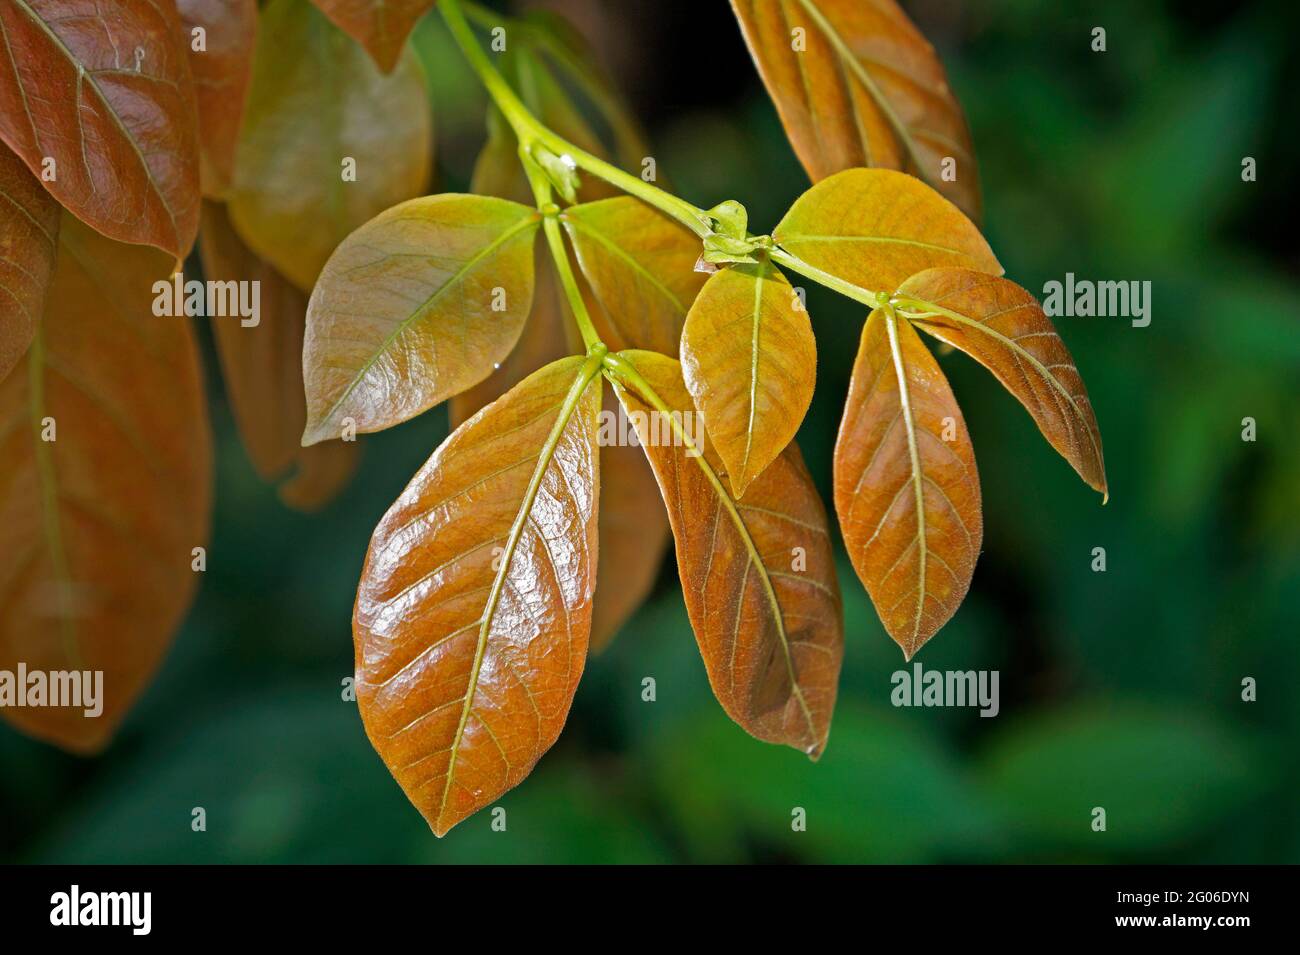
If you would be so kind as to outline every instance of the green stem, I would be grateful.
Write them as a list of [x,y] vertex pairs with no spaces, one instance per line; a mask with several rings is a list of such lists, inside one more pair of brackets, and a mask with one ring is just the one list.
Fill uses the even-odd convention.
[[873,309],[888,301],[888,297],[882,293],[857,286],[819,269],[785,250],[778,245],[769,250],[769,254],[772,260],[855,301],[862,303]]

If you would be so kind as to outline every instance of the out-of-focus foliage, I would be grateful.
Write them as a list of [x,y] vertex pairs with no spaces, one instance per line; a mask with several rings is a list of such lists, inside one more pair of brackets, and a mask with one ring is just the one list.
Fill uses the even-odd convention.
[[[1004,266],[1031,292],[1065,277],[1153,282],[1152,324],[1142,329],[1115,318],[1060,318],[1056,324],[1086,377],[1105,438],[1111,501],[1103,508],[1038,434],[1033,422],[964,354],[940,357],[978,449],[987,533],[969,597],[940,640],[917,657],[927,669],[999,669],[1002,712],[891,707],[891,674],[904,666],[842,556],[847,651],[833,733],[821,763],[747,738],[714,705],[670,565],[654,595],[605,654],[590,660],[564,735],[528,785],[504,796],[507,831],[494,833],[489,811],[436,841],[370,749],[341,681],[352,674],[351,607],[371,527],[447,431],[441,411],[372,438],[356,482],[313,519],[285,510],[243,457],[224,402],[213,393],[219,467],[211,558],[200,596],[161,674],[104,758],[84,762],[0,729],[0,854],[32,861],[410,861],[417,862],[866,861],[1299,861],[1300,684],[1300,411],[1300,243],[1280,210],[1297,207],[1300,135],[1287,119],[1300,73],[1292,48],[1300,14],[1283,0],[1244,7],[1102,1],[1076,13],[1048,0],[1002,0],[979,4],[905,4],[938,48],[970,121],[984,185],[986,235]],[[807,185],[724,4],[628,4],[595,39],[647,120],[660,169],[686,197],[703,206],[737,197],[764,231]],[[808,291],[819,353],[817,394],[798,438],[827,501],[830,457],[863,310],[813,288]],[[440,122],[437,189],[464,189],[481,139],[483,106],[433,17],[414,32]],[[1091,28],[1107,27],[1108,52],[1090,52]],[[1244,156],[1258,160],[1258,182],[1241,181]],[[1243,678],[1258,680],[1258,702],[1241,701]],[[1108,571],[1092,572],[1092,548],[1106,547]],[[1258,422],[1258,441],[1241,441],[1242,418]],[[207,832],[191,831],[191,811],[207,809]],[[1107,809],[1107,832],[1090,829],[1097,806]],[[794,809],[806,809],[807,832],[791,831]],[[642,701],[644,678],[655,678],[656,702]]]

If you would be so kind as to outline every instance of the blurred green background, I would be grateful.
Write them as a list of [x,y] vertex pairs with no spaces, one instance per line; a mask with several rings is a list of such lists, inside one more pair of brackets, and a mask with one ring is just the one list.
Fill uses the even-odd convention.
[[[76,759],[0,727],[0,857],[19,862],[941,862],[945,861],[1300,862],[1300,412],[1300,240],[1296,237],[1300,10],[1289,0],[1231,5],[1103,0],[1074,13],[1055,0],[924,1],[905,5],[939,50],[972,125],[984,186],[987,235],[1011,277],[1040,296],[1046,280],[1077,277],[1153,282],[1152,325],[1133,329],[1125,319],[1061,318],[1058,325],[1088,384],[1103,433],[1112,500],[1103,508],[989,374],[959,353],[942,358],[974,437],[985,499],[985,547],[963,609],[919,657],[926,668],[1000,670],[1001,714],[983,720],[974,709],[893,709],[890,676],[904,665],[845,560],[841,567],[847,643],[841,694],[826,755],[819,764],[746,737],[713,702],[669,560],[653,596],[605,655],[591,659],[563,737],[524,784],[501,799],[509,828],[495,833],[482,813],[437,841],[368,746],[354,704],[340,698],[352,661],[349,612],[371,528],[447,430],[443,409],[365,441],[363,470],[340,498],[315,517],[289,512],[255,476],[234,431],[204,328],[218,458],[215,529],[203,588],[162,671],[107,754]],[[763,232],[806,186],[724,2],[560,2],[598,49],[647,124],[661,171],[697,205],[739,198]],[[436,100],[439,190],[463,189],[483,134],[483,98],[432,15],[415,34]],[[800,438],[826,500],[831,453],[863,312],[815,288],[809,297],[821,354],[817,397]],[[1107,52],[1090,51],[1092,27],[1107,28]],[[190,831],[193,806],[206,807],[207,832]],[[658,702],[641,702],[643,677],[657,679]],[[1258,182],[1241,181],[1244,156],[1258,160]],[[1092,548],[1107,548],[1108,571],[1091,571]],[[807,832],[791,832],[792,808],[807,809]],[[1090,829],[1094,806],[1106,807],[1107,832]],[[1258,681],[1258,701],[1240,699],[1244,677]],[[1258,421],[1258,441],[1241,440],[1245,416]]]

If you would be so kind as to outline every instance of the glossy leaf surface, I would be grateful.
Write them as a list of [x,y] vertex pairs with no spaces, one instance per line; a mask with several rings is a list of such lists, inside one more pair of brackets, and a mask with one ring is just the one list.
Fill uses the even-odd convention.
[[363,51],[307,3],[296,0],[275,0],[261,11],[253,77],[238,150],[235,182],[229,201],[232,221],[249,247],[302,289],[309,291],[334,248],[355,229],[389,207],[424,193],[432,165],[432,127],[423,74],[413,53],[405,54],[391,75],[381,75]]
[[[204,195],[216,197],[224,194],[232,180],[236,151],[252,70],[258,9],[256,0],[177,0],[196,97],[199,135],[201,184]],[[194,33],[200,29],[202,43]]]
[[61,216],[60,206],[39,184],[19,158],[7,149],[0,147],[0,380],[4,379],[25,354],[39,326],[48,284],[56,258],[58,229]]
[[693,305],[686,321],[680,347],[685,383],[728,473],[732,492],[740,498],[748,486],[791,442],[811,402],[815,386],[816,346],[806,309],[780,271],[765,261],[757,265],[737,265],[720,270],[710,278]]
[[13,0],[0,5],[0,36],[8,53],[0,62],[0,137],[20,156],[45,187],[69,211],[105,235],[124,242],[154,245],[180,260],[187,253],[197,233],[200,201],[196,104],[175,4],[144,0],[119,0],[110,6],[94,0]]
[[102,749],[163,658],[201,576],[191,569],[192,548],[206,546],[211,496],[212,455],[197,348],[187,318],[153,315],[153,283],[169,275],[170,256],[148,248],[111,242],[66,214],[61,226],[59,254],[42,324],[25,361],[0,385],[0,607],[0,671],[102,671],[102,715],[87,718],[82,707],[2,707],[0,715],[25,732],[80,753]]
[[308,412],[304,445],[340,436],[349,419],[361,433],[381,430],[406,420],[485,379],[515,346],[531,306],[534,288],[533,242],[540,220],[534,209],[491,197],[447,194],[412,200],[389,210],[353,233],[332,256],[310,300],[303,360]]
[[358,702],[369,738],[396,779],[438,836],[518,784],[555,740],[563,727],[587,654],[596,566],[598,493],[597,414],[600,406],[598,366],[575,356],[546,366],[459,428],[428,461],[376,528],[361,579],[354,620]]
[[243,444],[260,478],[272,483],[289,478],[281,488],[281,497],[292,506],[310,510],[327,502],[350,477],[358,457],[357,443],[336,441],[305,448],[300,444],[306,417],[303,393],[302,357],[308,297],[247,248],[234,232],[223,206],[209,202],[204,205],[199,248],[205,277],[212,282],[254,281],[260,283],[258,324],[247,327],[240,316],[213,316],[209,319],[220,362],[225,389]]
[[824,272],[871,292],[892,291],[908,277],[927,268],[951,266],[969,268],[1000,275],[1003,270],[976,226],[957,208],[916,178],[892,171],[877,169],[851,169],[824,180],[802,194],[772,233],[783,248]]
[[[731,0],[747,42],[797,155],[814,182],[851,167],[871,166],[911,172],[930,183],[976,220],[980,214],[979,179],[968,126],[932,47],[893,0]],[[952,159],[950,179],[943,177],[945,159]]]
[[[619,398],[635,419],[668,510],[687,609],[714,693],[726,712],[745,730],[761,740],[788,745],[817,758],[826,746],[843,652],[842,610],[825,512],[796,446],[791,446],[752,484],[742,502],[731,498],[718,458],[705,441],[704,456],[692,456],[685,442],[654,439],[665,434],[667,421],[649,417],[652,408],[629,390],[619,389]],[[677,361],[655,353],[632,351],[619,354],[652,386],[670,410],[684,416],[693,408]]]
[[636,198],[624,196],[569,207],[561,216],[597,308],[593,318],[607,344],[614,350],[637,348],[676,354],[687,314],[708,277],[694,270],[701,248],[700,240],[687,229]]
[[849,556],[890,636],[899,644],[908,659],[952,617],[968,590],[983,536],[980,491],[972,445],[960,409],[938,364],[911,327],[879,309],[871,314],[864,328],[835,452],[834,467],[835,505]]
[[407,39],[417,20],[435,5],[436,0],[311,0],[315,5],[341,29],[363,46],[384,73],[391,72],[399,59]]
[[935,269],[911,277],[899,290],[900,296],[913,300],[908,303],[909,320],[925,331],[972,356],[991,371],[1031,414],[1045,438],[1073,467],[1086,483],[1105,495],[1107,488],[1100,433],[1088,393],[1073,359],[1047,315],[1029,292],[1008,280],[964,269]]

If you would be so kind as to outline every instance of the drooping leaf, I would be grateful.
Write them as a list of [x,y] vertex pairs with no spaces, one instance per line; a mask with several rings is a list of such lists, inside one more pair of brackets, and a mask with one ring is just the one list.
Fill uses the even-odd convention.
[[154,245],[180,260],[189,250],[197,233],[200,201],[195,97],[174,4],[143,0],[120,0],[110,6],[91,0],[14,0],[0,5],[0,37],[7,51],[0,69],[0,136],[23,160],[45,188],[73,214],[107,236],[125,242]]
[[709,279],[690,310],[681,340],[680,351],[685,382],[728,474],[733,493],[738,497],[791,442],[810,405],[815,386],[816,344],[806,309],[782,273],[765,260],[756,265],[740,264],[719,271]]
[[0,386],[0,603],[0,671],[102,671],[102,715],[87,717],[83,706],[2,706],[0,714],[25,732],[77,752],[94,752],[105,745],[163,658],[196,586],[192,548],[206,546],[211,495],[211,447],[197,349],[187,318],[153,315],[153,283],[169,275],[170,257],[148,248],[113,243],[66,214],[61,225],[59,254],[41,325],[26,358]]
[[676,354],[686,316],[707,278],[694,270],[701,248],[700,241],[690,231],[638,199],[625,196],[572,206],[561,216],[597,308],[593,318],[604,340],[614,350],[636,348]]
[[358,432],[383,431],[484,380],[514,347],[530,309],[534,290],[533,243],[540,220],[536,211],[509,201],[480,196],[446,194],[410,200],[385,212],[349,236],[330,259],[310,300],[303,359],[308,415],[303,444],[339,437],[350,418]]
[[887,169],[853,169],[831,176],[809,189],[798,199],[772,233],[780,246],[822,271],[870,292],[891,291],[912,274],[933,267],[964,267],[999,275],[1003,270],[976,226],[956,207],[916,178]]
[[951,618],[968,590],[982,539],[981,497],[973,450],[961,411],[939,366],[910,325],[892,317],[886,310],[873,310],[864,327],[834,456],[835,503],[848,554],[886,629],[908,659]]
[[380,74],[361,49],[303,0],[274,0],[261,12],[253,75],[237,156],[235,182],[228,200],[232,222],[250,248],[303,290],[310,290],[330,254],[347,235],[380,212],[424,192],[432,165],[432,135],[430,111],[420,66],[412,52],[403,56],[391,76]]
[[[795,150],[814,182],[852,167],[868,166],[894,169],[915,174],[937,188],[975,220],[981,215],[979,177],[967,122],[932,47],[893,0],[732,0],[742,31]],[[952,180],[944,177],[944,159],[951,159]]]
[[437,0],[311,0],[336,25],[364,47],[379,68],[385,73],[392,72],[404,48],[407,39],[417,20],[433,7]]
[[6,148],[0,147],[0,380],[4,379],[26,353],[40,323],[49,279],[56,259],[58,230],[61,214],[60,206],[38,183],[20,159]]
[[[204,196],[221,197],[230,185],[234,170],[235,156],[252,70],[257,17],[257,0],[176,0],[183,28],[182,36],[189,53],[189,63],[196,95],[200,154],[200,179]],[[202,42],[194,33],[201,29]]]
[[[743,500],[737,502],[728,491],[718,458],[705,436],[703,456],[669,429],[669,421],[630,390],[619,388],[618,395],[635,423],[667,506],[687,608],[715,695],[729,716],[757,739],[789,745],[816,759],[824,749],[831,720],[843,650],[842,610],[825,513],[796,446],[792,445],[752,484]],[[688,436],[694,435],[692,405],[677,361],[655,353],[629,350],[620,354],[655,390]]]
[[273,483],[288,478],[280,490],[283,501],[309,511],[326,503],[349,479],[357,461],[357,443],[340,441],[304,448],[300,443],[306,419],[302,357],[308,297],[242,244],[231,226],[224,206],[209,201],[204,205],[199,246],[204,275],[210,282],[259,282],[257,325],[246,326],[240,316],[210,316],[210,322],[221,365],[225,388],[244,447],[261,479]]
[[908,308],[907,318],[923,330],[967,353],[989,369],[1031,414],[1044,436],[1090,486],[1106,495],[1107,487],[1099,429],[1087,391],[1073,359],[1043,309],[1029,292],[1008,280],[965,269],[933,269],[909,278],[900,288],[900,307]]
[[428,461],[376,528],[361,579],[354,618],[358,703],[369,738],[396,779],[438,836],[519,783],[556,739],[563,727],[587,654],[597,549],[599,363],[573,356],[544,367],[459,428]]

